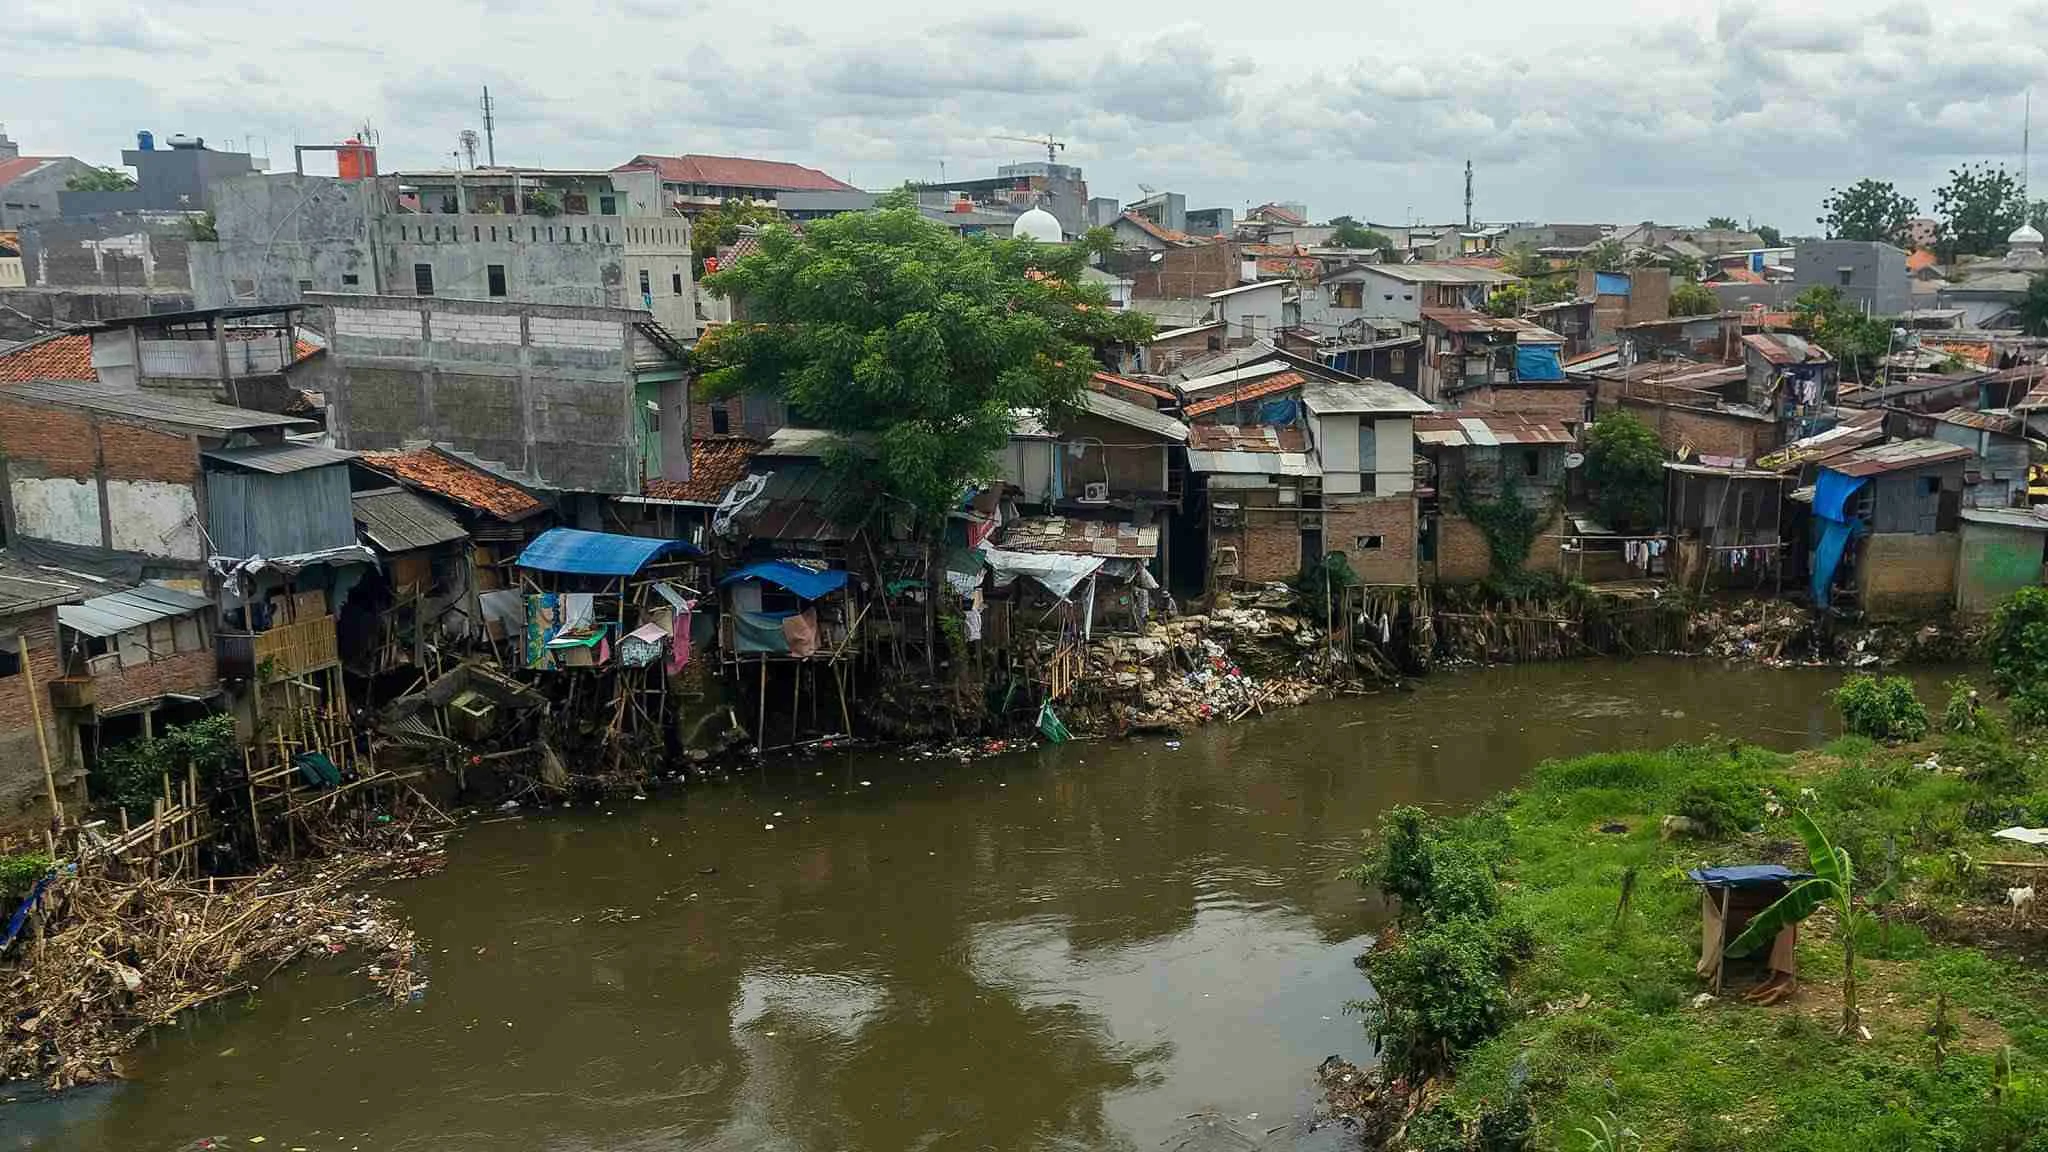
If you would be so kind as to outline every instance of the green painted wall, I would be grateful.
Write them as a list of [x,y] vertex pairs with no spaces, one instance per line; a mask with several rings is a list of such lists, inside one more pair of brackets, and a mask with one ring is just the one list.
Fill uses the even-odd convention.
[[2043,570],[2044,531],[1964,521],[1960,529],[1962,537],[1957,576],[1957,606],[1962,612],[1987,613],[2018,589],[2041,583]]

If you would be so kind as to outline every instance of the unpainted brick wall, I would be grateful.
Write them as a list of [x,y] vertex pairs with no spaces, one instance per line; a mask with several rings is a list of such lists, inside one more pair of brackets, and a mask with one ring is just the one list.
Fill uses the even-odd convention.
[[1491,573],[1491,549],[1483,531],[1478,526],[1464,516],[1445,514],[1438,523],[1435,582],[1443,584],[1462,584],[1479,582]]
[[1622,406],[1656,431],[1666,450],[1676,453],[1682,445],[1689,445],[1696,454],[1740,457],[1753,460],[1776,447],[1775,426],[1735,416],[1696,411],[1623,399]]
[[1872,534],[1865,541],[1859,566],[1859,597],[1864,612],[1876,620],[1941,615],[1953,607],[1955,587],[1954,579],[1961,538],[1955,532],[1927,534],[1889,533]]
[[180,653],[153,660],[137,667],[119,667],[96,674],[94,678],[97,707],[103,711],[137,701],[155,698],[168,693],[203,695],[218,686],[218,674],[215,653],[210,648],[202,651]]
[[198,478],[198,454],[190,439],[173,434],[101,420],[98,424],[101,451],[108,478],[120,480],[153,480],[193,484]]
[[[1325,546],[1327,551],[1342,551],[1357,577],[1367,584],[1412,585],[1416,582],[1417,509],[1413,494],[1379,498],[1327,498],[1323,518]],[[1380,547],[1366,550],[1358,545],[1362,537],[1380,536]]]
[[92,480],[96,462],[91,423],[83,414],[71,411],[0,401],[0,452],[7,456],[11,474],[19,476],[60,477]]
[[28,685],[30,677],[19,674],[0,678],[0,834],[35,826],[48,820],[40,751],[33,720],[39,706],[55,776],[61,788],[70,787],[75,770],[70,746],[49,699],[47,684],[58,674],[56,635],[56,609],[0,617],[0,646],[15,652],[18,636],[26,637],[37,698],[32,708]]
[[1301,515],[1296,509],[1278,507],[1271,492],[1255,493],[1264,499],[1262,506],[1255,506],[1247,499],[1243,513],[1244,523],[1239,544],[1239,582],[1258,583],[1289,580],[1298,575],[1302,568]]

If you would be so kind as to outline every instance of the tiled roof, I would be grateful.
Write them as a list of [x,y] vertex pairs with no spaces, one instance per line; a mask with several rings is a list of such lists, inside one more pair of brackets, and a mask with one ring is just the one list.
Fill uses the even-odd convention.
[[1186,233],[1166,228],[1135,212],[1125,211],[1121,218],[1162,242],[1177,245],[1189,244],[1193,241]]
[[1301,453],[1308,450],[1305,430],[1298,425],[1276,426],[1254,425],[1195,425],[1190,428],[1189,448],[1194,450],[1213,451],[1285,452]]
[[699,184],[793,191],[833,191],[856,192],[860,190],[821,171],[791,163],[747,158],[689,154],[678,156],[660,156],[643,154],[620,166],[619,170],[653,167],[664,182]]
[[1239,244],[1239,251],[1242,256],[1251,257],[1294,257],[1306,254],[1300,246],[1289,244],[1276,244],[1247,242]]
[[687,501],[715,505],[730,487],[746,474],[749,464],[761,446],[760,442],[746,437],[715,436],[692,439],[690,454],[691,477],[685,481],[650,479],[643,485],[643,495],[652,499]]
[[4,186],[30,174],[49,164],[56,162],[61,158],[21,156],[9,159],[0,159],[0,186]]
[[1172,391],[1159,385],[1135,380],[1105,372],[1095,372],[1090,385],[1100,390],[1105,386],[1114,386],[1145,394],[1164,401],[1175,401],[1179,399]]
[[1187,405],[1185,415],[1191,419],[1242,402],[1258,399],[1290,390],[1306,384],[1306,378],[1299,372],[1290,371],[1258,379],[1239,388]]
[[537,498],[511,482],[477,468],[437,448],[429,447],[407,451],[363,452],[359,458],[361,464],[415,487],[508,522],[519,520],[544,510],[545,505]]
[[1728,267],[1719,270],[1715,275],[1716,282],[1732,283],[1762,284],[1768,282],[1761,274],[1744,267]]
[[1316,258],[1303,256],[1279,258],[1262,257],[1255,260],[1256,271],[1261,278],[1298,278],[1311,279],[1321,274],[1321,263]]
[[1112,557],[1151,558],[1157,553],[1159,531],[1158,527],[1060,517],[1020,519],[1008,529],[1000,547],[1010,551],[1063,553]]
[[1304,218],[1271,202],[1249,211],[1248,216],[1262,218],[1272,222],[1293,225],[1302,225],[1307,222]]
[[84,334],[66,334],[26,343],[0,355],[0,383],[19,383],[40,380],[69,380],[97,382],[99,378],[91,360],[91,337]]

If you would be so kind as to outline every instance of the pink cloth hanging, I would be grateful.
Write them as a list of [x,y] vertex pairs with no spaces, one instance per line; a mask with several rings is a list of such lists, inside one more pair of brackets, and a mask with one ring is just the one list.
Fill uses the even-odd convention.
[[687,611],[680,611],[675,614],[672,633],[672,643],[667,668],[669,675],[677,674],[688,664],[690,657],[690,629],[693,614]]

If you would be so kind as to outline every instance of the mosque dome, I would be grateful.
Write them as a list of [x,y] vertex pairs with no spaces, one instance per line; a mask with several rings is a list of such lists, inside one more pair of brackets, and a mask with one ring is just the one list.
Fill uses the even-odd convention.
[[1034,207],[1018,217],[1013,226],[1012,238],[1029,239],[1046,243],[1060,243],[1063,239],[1063,230],[1057,218],[1043,209]]
[[2043,233],[2029,224],[2023,223],[2020,227],[2012,232],[2007,239],[2008,245],[2013,247],[2028,246],[2039,248],[2044,242]]

